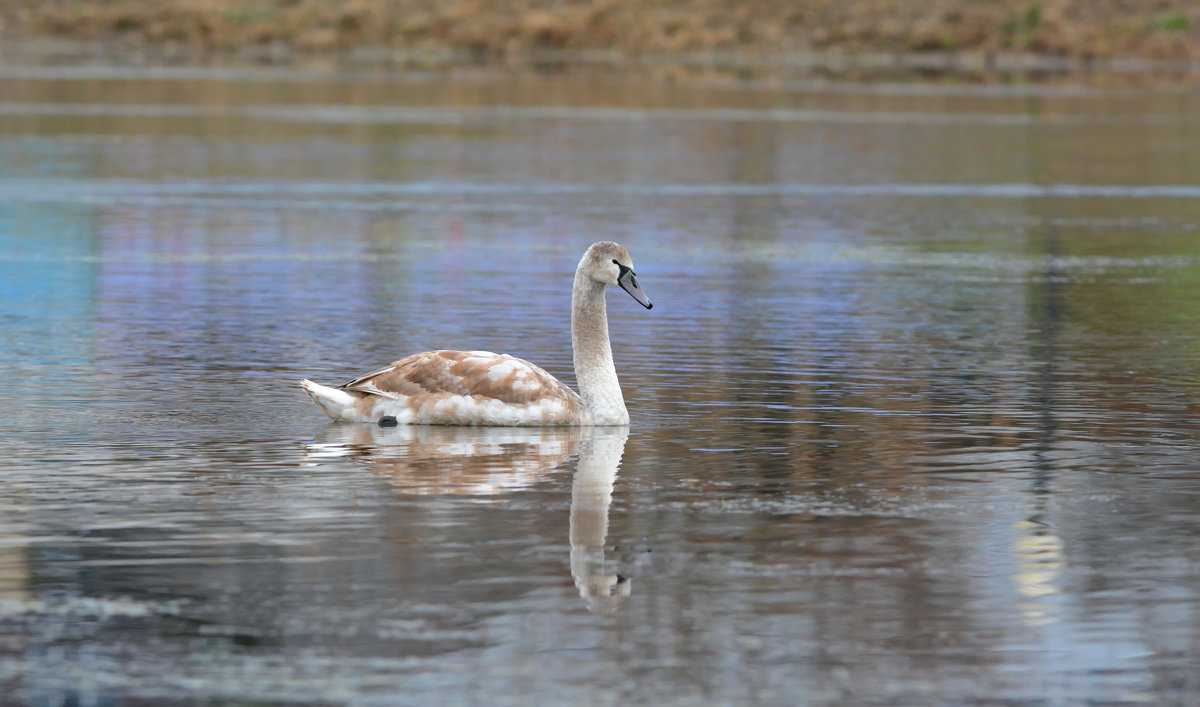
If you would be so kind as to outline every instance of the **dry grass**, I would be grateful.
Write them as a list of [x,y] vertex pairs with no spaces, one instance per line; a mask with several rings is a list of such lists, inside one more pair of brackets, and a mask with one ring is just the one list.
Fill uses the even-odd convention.
[[32,39],[107,39],[135,45],[180,46],[205,50],[233,50],[258,45],[278,45],[312,53],[362,47],[463,52],[481,58],[503,58],[545,50],[609,50],[625,55],[719,50],[767,54],[813,51],[878,52],[987,52],[1022,51],[1068,57],[1180,59],[1200,59],[1200,4],[1170,0],[809,0],[666,0],[648,4],[611,0],[347,0],[107,0],[99,3],[74,0],[0,0],[0,30],[5,36]]

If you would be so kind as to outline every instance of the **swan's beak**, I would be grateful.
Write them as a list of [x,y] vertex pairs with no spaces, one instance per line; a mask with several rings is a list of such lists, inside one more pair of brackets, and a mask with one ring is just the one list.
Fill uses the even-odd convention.
[[622,271],[618,279],[619,286],[632,296],[635,300],[647,309],[652,309],[653,305],[649,298],[639,286],[636,274],[631,269],[625,268],[621,268]]

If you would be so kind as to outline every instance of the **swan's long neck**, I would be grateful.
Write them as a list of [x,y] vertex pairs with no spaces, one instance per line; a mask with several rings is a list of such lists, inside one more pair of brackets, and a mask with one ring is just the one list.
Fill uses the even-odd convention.
[[572,297],[572,339],[575,371],[580,393],[590,422],[599,425],[627,425],[629,420],[613,362],[608,330],[604,285],[585,275],[581,265],[575,276]]

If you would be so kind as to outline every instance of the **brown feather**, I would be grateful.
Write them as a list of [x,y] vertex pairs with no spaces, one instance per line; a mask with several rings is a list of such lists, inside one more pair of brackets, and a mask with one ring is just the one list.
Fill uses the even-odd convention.
[[[478,397],[499,400],[507,404],[526,405],[549,397],[558,398],[573,404],[581,404],[579,396],[544,370],[524,360],[509,356],[480,352],[441,350],[412,355],[344,384],[341,389],[376,395],[394,394],[408,396],[422,396],[424,402],[455,395]],[[500,364],[512,370],[495,379],[489,373]]]

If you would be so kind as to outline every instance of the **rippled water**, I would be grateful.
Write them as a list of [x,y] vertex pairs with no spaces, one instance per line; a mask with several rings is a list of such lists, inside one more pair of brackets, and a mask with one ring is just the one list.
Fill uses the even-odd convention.
[[[0,69],[0,369],[0,685],[9,700],[40,705],[193,702],[440,703],[1192,703],[1200,698],[1200,483],[1196,388],[1200,372],[1200,110],[1195,93],[1134,89],[842,84],[670,84],[604,76],[402,75],[4,67]],[[627,430],[491,430],[330,426],[293,384],[300,376],[335,383],[409,353],[435,348],[492,349],[532,359],[571,383],[568,298],[572,268],[586,244],[604,238],[628,245],[655,309],[648,313],[619,291],[609,295],[615,355],[633,421]]]

